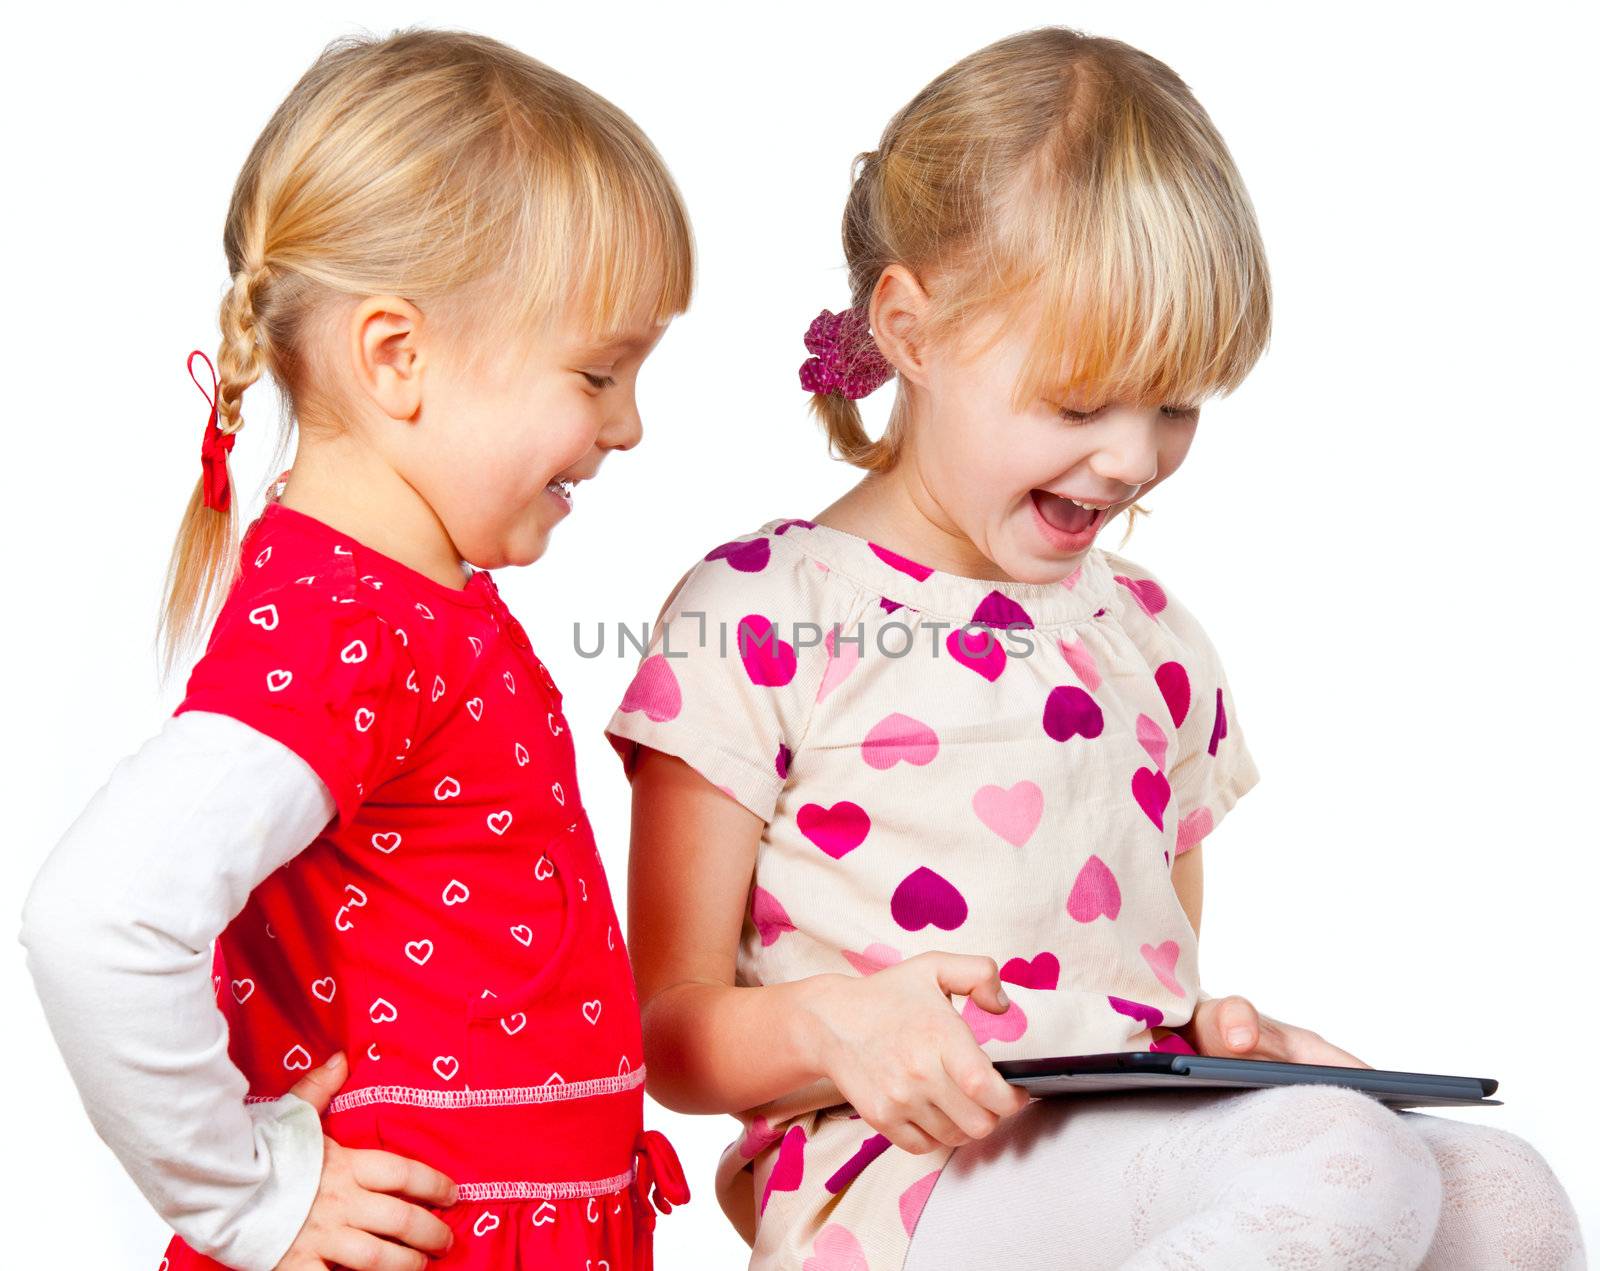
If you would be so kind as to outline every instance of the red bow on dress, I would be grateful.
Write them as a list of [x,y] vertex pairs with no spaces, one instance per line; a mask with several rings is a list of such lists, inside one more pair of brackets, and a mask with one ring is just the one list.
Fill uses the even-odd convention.
[[674,1204],[686,1204],[690,1198],[689,1189],[679,1160],[669,1140],[657,1130],[642,1130],[636,1140],[634,1155],[635,1176],[633,1186],[635,1218],[634,1247],[634,1271],[651,1271],[654,1266],[653,1233],[657,1218],[651,1202],[664,1213],[670,1212]]
[[[219,410],[218,405],[219,387],[215,370],[208,356],[202,350],[193,350],[189,356],[187,366],[192,379],[210,406],[210,412],[202,445],[203,495],[205,506],[221,511],[228,510],[230,496],[227,463],[227,456],[234,444],[234,433],[222,431],[218,425]],[[212,378],[212,389],[209,393],[193,372],[193,359],[199,356],[207,366]]]

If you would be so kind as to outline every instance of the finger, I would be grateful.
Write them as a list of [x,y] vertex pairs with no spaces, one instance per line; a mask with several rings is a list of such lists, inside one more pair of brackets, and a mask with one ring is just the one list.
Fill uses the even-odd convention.
[[328,1105],[348,1076],[347,1060],[343,1052],[339,1050],[320,1066],[310,1071],[290,1088],[289,1092],[312,1104],[320,1115],[326,1111]]
[[458,1189],[452,1180],[437,1170],[414,1159],[379,1150],[364,1149],[352,1151],[352,1171],[356,1182],[366,1190],[404,1196],[443,1208],[456,1203]]
[[863,1120],[867,1120],[874,1130],[888,1138],[893,1145],[913,1154],[924,1154],[934,1150],[940,1145],[910,1121],[876,1121],[868,1119],[863,1114]]
[[999,978],[999,967],[993,958],[976,955],[939,954],[936,966],[936,975],[940,989],[947,994],[957,994],[967,996],[992,1013],[1003,1014],[1010,1008],[1010,1001],[1005,993]]
[[[953,1147],[962,1146],[971,1141],[971,1136],[965,1133],[944,1110],[938,1101],[930,1100],[914,1112],[911,1119],[914,1125],[938,1144]],[[956,1093],[951,1085],[949,1093]]]
[[454,1240],[451,1230],[445,1223],[422,1207],[385,1193],[367,1191],[351,1206],[351,1225],[426,1253],[443,1254]]
[[426,1271],[429,1260],[425,1254],[390,1242],[354,1228],[345,1227],[329,1234],[326,1243],[325,1259],[340,1268],[359,1268],[363,1271]]
[[988,1055],[979,1048],[968,1036],[964,1047],[947,1056],[945,1062],[946,1069],[957,1088],[975,1104],[997,1118],[1012,1115],[1031,1100],[1024,1090],[1009,1083],[998,1073]]
[[1287,1035],[1287,1045],[1294,1055],[1294,1061],[1327,1065],[1371,1068],[1371,1066],[1347,1051],[1325,1040],[1317,1033],[1262,1016],[1263,1031],[1267,1033],[1278,1031]]
[[961,1084],[949,1072],[947,1067],[945,1075],[933,1092],[931,1100],[969,1141],[982,1138],[994,1130],[1000,1117],[966,1093]]
[[1270,1042],[1263,1036],[1258,1013],[1252,1004],[1241,995],[1212,1000],[1212,1008],[1200,1030],[1203,1053],[1221,1056],[1241,1056],[1256,1053],[1265,1058],[1288,1058],[1282,1050],[1281,1038],[1275,1039],[1280,1047],[1277,1053],[1272,1051]]

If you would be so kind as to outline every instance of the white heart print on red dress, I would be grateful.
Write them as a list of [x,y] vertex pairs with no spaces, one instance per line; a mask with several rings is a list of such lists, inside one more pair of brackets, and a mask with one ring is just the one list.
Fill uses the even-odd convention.
[[[581,801],[570,729],[553,706],[560,696],[482,569],[459,590],[414,572],[277,503],[246,531],[245,560],[262,560],[231,592],[180,708],[229,713],[295,750],[318,774],[332,797],[336,814],[314,841],[256,887],[213,951],[217,1007],[227,1015],[229,1056],[248,1079],[250,1100],[273,1101],[335,1050],[350,1057],[350,1072],[325,1112],[326,1132],[351,1148],[383,1148],[426,1159],[461,1185],[461,1204],[440,1212],[457,1237],[452,1258],[465,1271],[499,1271],[506,1265],[628,1268],[637,1248],[634,1159],[642,1134],[643,1079],[634,989],[626,958],[596,955],[617,921]],[[211,1270],[176,1239],[170,1271]],[[560,1125],[584,1126],[583,1162],[574,1166]],[[578,862],[571,890],[557,877]]]

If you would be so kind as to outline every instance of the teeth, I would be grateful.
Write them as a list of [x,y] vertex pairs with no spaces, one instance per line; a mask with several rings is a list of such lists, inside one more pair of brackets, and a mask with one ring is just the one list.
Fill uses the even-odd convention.
[[1068,500],[1081,508],[1086,510],[1095,511],[1102,510],[1109,505],[1093,503],[1086,503],[1074,498]]

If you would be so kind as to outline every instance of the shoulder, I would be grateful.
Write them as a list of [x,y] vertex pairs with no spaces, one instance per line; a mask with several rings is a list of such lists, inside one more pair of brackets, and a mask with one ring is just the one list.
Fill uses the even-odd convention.
[[825,563],[804,548],[806,522],[795,518],[778,518],[709,547],[686,570],[665,601],[658,619],[697,613],[735,619],[754,613],[776,623],[829,621],[850,602],[849,586],[841,586]]
[[190,672],[183,708],[219,709],[226,703],[258,698],[278,711],[311,708],[357,695],[405,689],[416,682],[416,661],[382,591],[362,581],[358,557],[352,552],[314,556],[293,536],[273,534],[271,524],[256,523],[247,534],[240,548],[237,573],[210,633],[204,653]]
[[1187,602],[1169,581],[1143,565],[1119,554],[1101,549],[1100,553],[1115,584],[1113,605],[1125,630],[1142,647],[1156,641],[1165,656],[1185,656],[1207,660],[1216,658],[1215,649],[1205,629]]

